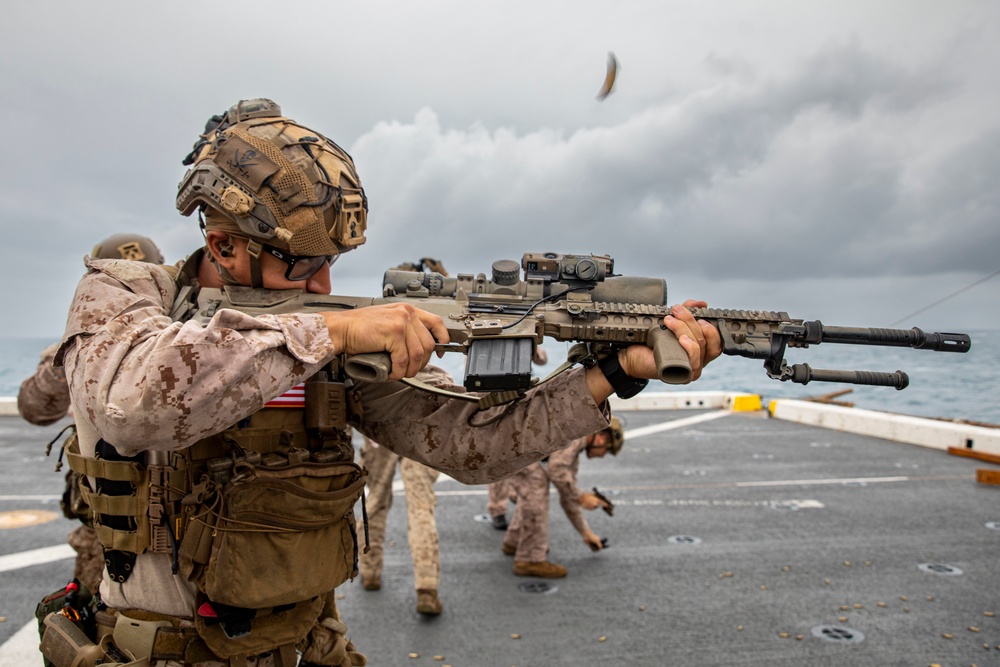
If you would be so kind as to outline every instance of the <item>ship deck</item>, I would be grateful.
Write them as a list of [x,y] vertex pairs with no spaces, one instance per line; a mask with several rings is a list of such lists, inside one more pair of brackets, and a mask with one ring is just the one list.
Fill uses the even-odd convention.
[[[976,468],[997,466],[931,449],[770,418],[767,413],[698,409],[623,412],[627,440],[619,457],[581,461],[580,488],[598,487],[616,502],[614,516],[589,512],[590,527],[611,541],[608,550],[590,553],[552,500],[549,558],[570,568],[567,579],[543,580],[513,576],[511,559],[500,552],[502,533],[484,521],[486,489],[439,478],[437,519],[441,546],[443,615],[429,619],[416,615],[411,562],[407,546],[405,502],[400,489],[389,518],[382,591],[363,591],[359,579],[341,586],[339,604],[351,638],[373,665],[534,666],[597,664],[626,665],[1000,665],[1000,487],[976,483]],[[13,417],[0,418],[0,445],[7,459],[0,476],[0,560],[0,666],[38,664],[32,612],[38,599],[65,583],[73,570],[65,537],[75,525],[59,515],[60,476],[43,454],[44,444],[68,421],[46,428],[33,427]],[[13,528],[11,517],[35,513],[40,524]]]

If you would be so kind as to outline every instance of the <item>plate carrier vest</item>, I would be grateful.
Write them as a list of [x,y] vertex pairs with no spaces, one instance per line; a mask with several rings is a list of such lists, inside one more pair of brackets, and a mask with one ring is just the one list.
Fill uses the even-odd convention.
[[[75,445],[65,451],[71,469],[94,480],[92,486],[81,484],[83,496],[92,510],[94,528],[105,551],[107,576],[122,583],[130,577],[138,553],[170,553],[173,571],[197,583],[200,592],[195,625],[211,651],[223,659],[281,649],[302,639],[320,614],[326,595],[347,579],[357,575],[358,543],[353,506],[363,494],[365,472],[355,463],[349,421],[360,417],[361,409],[337,357],[301,385],[239,422],[182,450],[170,452],[148,451],[131,458],[119,455],[111,442],[99,441],[95,458],[83,457]],[[242,309],[230,301],[228,289],[199,289],[193,279],[204,251],[193,253],[177,276],[178,292],[171,315],[175,321],[208,321],[220,308]],[[256,301],[253,311],[282,313],[282,292],[242,289],[241,302]]]

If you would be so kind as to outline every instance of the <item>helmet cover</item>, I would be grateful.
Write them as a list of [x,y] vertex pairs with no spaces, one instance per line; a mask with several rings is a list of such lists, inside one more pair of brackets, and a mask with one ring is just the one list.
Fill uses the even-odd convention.
[[185,217],[199,208],[206,209],[205,226],[267,243],[298,256],[338,255],[364,243],[367,224],[367,200],[352,159],[342,148],[322,135],[282,115],[279,106],[270,100],[260,99],[239,101],[222,116],[213,116],[184,163],[192,165],[179,185],[176,206]]
[[140,261],[156,264],[163,264],[164,260],[160,250],[150,238],[136,234],[122,233],[113,235],[96,244],[91,253],[92,259],[120,259]]

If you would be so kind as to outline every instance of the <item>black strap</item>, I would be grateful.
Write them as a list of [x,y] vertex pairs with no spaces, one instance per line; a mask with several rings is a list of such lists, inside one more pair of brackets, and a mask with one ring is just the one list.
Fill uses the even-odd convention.
[[618,397],[625,399],[633,397],[642,391],[648,385],[648,380],[634,378],[626,373],[620,366],[617,353],[612,353],[598,361],[598,366]]

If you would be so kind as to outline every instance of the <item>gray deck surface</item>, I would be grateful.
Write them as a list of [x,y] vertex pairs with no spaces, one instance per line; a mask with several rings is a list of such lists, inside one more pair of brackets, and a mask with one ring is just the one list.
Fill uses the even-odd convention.
[[[475,519],[486,511],[485,487],[468,487],[447,479],[437,482],[444,614],[434,620],[417,616],[406,537],[404,497],[398,496],[390,516],[382,591],[365,592],[357,581],[342,586],[341,609],[353,640],[372,665],[532,666],[541,665],[1000,665],[1000,529],[1000,488],[977,485],[974,469],[990,465],[932,450],[768,419],[760,414],[731,414],[715,420],[627,440],[620,457],[582,461],[579,486],[613,492],[615,517],[589,512],[592,529],[612,541],[608,550],[594,555],[583,545],[552,498],[550,559],[565,564],[571,573],[546,593],[523,591],[521,585],[543,581],[513,576],[511,559],[500,552],[502,533]],[[59,427],[36,428],[14,418],[1,418],[0,443],[7,464],[0,469],[0,512],[22,509],[59,511],[55,501],[8,497],[59,495],[62,479],[42,456],[43,445]],[[36,600],[66,582],[73,562],[66,560],[0,572],[0,644],[29,622]],[[40,526],[0,530],[0,555],[61,544],[74,524],[60,518]],[[625,413],[626,430],[700,414],[687,411]],[[959,569],[963,574],[924,572],[930,570]],[[813,634],[826,626],[826,640]]]

